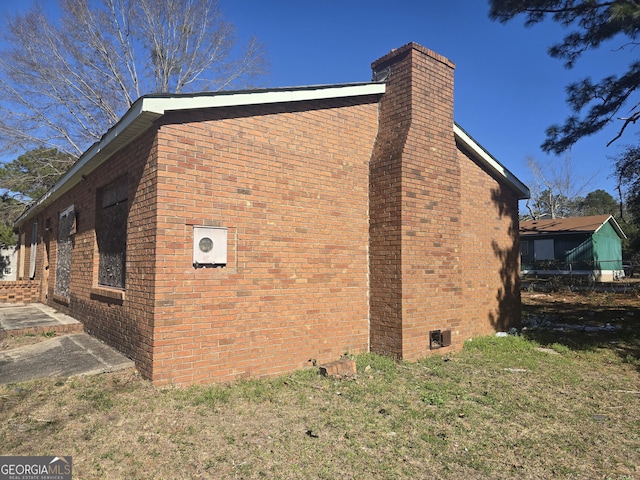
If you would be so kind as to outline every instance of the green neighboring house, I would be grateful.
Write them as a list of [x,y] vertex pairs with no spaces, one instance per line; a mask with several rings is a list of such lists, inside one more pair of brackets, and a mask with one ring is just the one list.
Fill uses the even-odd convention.
[[521,274],[578,275],[592,276],[598,281],[612,281],[624,276],[622,265],[622,240],[627,237],[611,214],[594,216],[524,221],[520,222]]

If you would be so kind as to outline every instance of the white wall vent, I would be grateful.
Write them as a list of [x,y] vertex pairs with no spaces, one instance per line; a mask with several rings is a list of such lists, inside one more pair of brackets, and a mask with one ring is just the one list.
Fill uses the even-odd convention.
[[196,268],[209,267],[224,267],[227,263],[227,228],[218,227],[194,226],[193,253],[193,265]]

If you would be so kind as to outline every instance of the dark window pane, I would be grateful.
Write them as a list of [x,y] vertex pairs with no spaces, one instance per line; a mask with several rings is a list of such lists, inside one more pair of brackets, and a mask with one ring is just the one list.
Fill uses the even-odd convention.
[[127,218],[128,210],[126,196],[126,181],[119,180],[106,187],[101,193],[101,197],[98,202],[99,211],[96,232],[99,256],[98,284],[118,288],[125,288],[126,240]]
[[59,216],[57,246],[57,258],[55,287],[54,292],[61,297],[70,298],[70,276],[71,270],[72,248],[73,244],[72,237],[73,226],[75,225],[75,215],[74,211],[68,209]]

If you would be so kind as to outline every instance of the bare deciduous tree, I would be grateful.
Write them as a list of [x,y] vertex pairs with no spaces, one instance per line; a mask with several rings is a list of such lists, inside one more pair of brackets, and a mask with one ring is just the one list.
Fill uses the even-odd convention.
[[263,47],[254,38],[238,54],[232,25],[224,20],[216,0],[60,0],[57,22],[38,6],[23,15],[17,15],[7,20],[4,36],[10,48],[0,54],[0,148],[13,153],[21,153],[42,147],[77,156],[114,124],[136,99],[145,94],[213,90],[250,85],[251,80],[265,70]]
[[570,156],[566,155],[561,162],[555,163],[550,162],[540,163],[532,157],[527,157],[526,161],[532,175],[529,185],[531,195],[527,201],[526,206],[529,211],[529,219],[538,219],[545,215],[554,218],[562,218],[572,215],[573,202],[581,196],[592,182],[598,173],[593,174],[590,178],[584,179],[577,176]]

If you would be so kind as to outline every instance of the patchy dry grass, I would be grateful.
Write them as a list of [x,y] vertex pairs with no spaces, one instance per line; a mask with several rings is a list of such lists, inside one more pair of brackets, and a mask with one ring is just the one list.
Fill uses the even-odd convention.
[[640,479],[640,302],[637,297],[574,296],[525,294],[526,316],[563,324],[586,322],[593,326],[616,322],[620,329],[596,332],[544,329],[531,330],[524,336],[477,338],[467,343],[463,351],[447,357],[434,356],[417,363],[398,363],[372,354],[357,357],[358,378],[341,381],[320,377],[314,369],[269,380],[248,380],[231,385],[182,388],[154,388],[132,370],[105,375],[43,380],[0,387],[0,455],[72,455],[77,479],[128,478],[276,478],[280,479],[531,478]]
[[34,344],[44,341],[56,336],[56,332],[52,331],[39,334],[29,334],[18,336],[9,335],[2,337],[0,335],[0,351],[6,350]]

